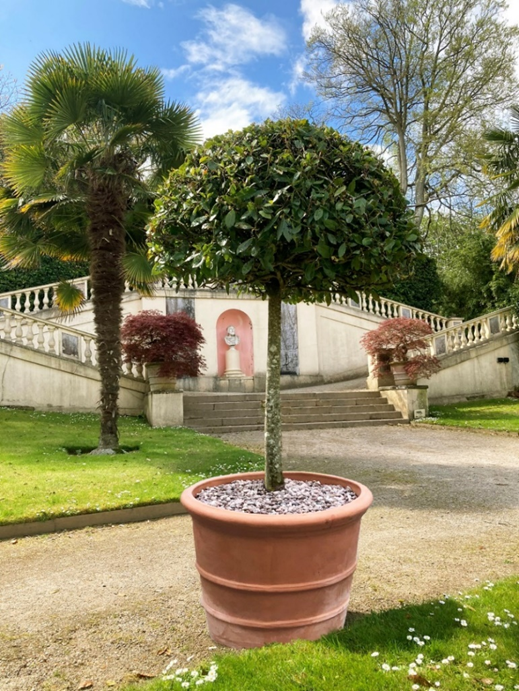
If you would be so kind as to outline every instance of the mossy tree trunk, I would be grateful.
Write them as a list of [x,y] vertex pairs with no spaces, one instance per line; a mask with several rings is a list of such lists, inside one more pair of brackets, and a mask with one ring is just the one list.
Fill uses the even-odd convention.
[[94,453],[111,453],[119,451],[119,438],[117,425],[119,412],[118,408],[119,380],[122,366],[121,343],[120,336],[122,317],[122,309],[121,304],[124,291],[123,258],[125,250],[125,233],[123,225],[126,206],[126,199],[120,184],[112,178],[95,178],[91,180],[87,208],[89,222],[88,232],[91,254],[90,268],[93,293],[93,308],[96,333],[97,358],[101,381],[100,410],[100,433],[98,449]]
[[280,384],[281,342],[281,291],[278,284],[268,291],[268,344],[266,390],[265,421],[265,455],[266,459],[265,474],[265,488],[270,491],[282,489],[284,485],[282,470],[282,440]]

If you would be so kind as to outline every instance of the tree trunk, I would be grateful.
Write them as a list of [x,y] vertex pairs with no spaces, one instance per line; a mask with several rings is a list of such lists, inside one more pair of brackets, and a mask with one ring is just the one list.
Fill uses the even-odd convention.
[[118,415],[119,380],[122,364],[120,332],[122,317],[121,303],[124,290],[123,260],[125,249],[125,234],[123,224],[126,202],[125,195],[117,182],[104,178],[91,180],[87,205],[88,224],[88,236],[91,252],[90,269],[91,283],[93,291],[93,309],[96,332],[97,362],[101,378],[100,413],[100,433],[98,449],[94,453],[112,453],[119,450]]
[[407,195],[408,183],[408,172],[407,151],[406,146],[405,133],[402,128],[398,127],[398,153],[397,157],[399,172],[399,184],[403,195]]
[[282,439],[281,416],[280,380],[281,344],[281,292],[278,285],[269,293],[268,306],[268,344],[265,415],[265,455],[266,459],[265,474],[265,486],[268,491],[282,489],[284,485],[282,470]]
[[419,159],[417,162],[417,171],[415,179],[415,210],[414,215],[416,227],[419,229],[421,225],[425,211],[427,201],[426,196],[426,173],[424,169],[424,165]]

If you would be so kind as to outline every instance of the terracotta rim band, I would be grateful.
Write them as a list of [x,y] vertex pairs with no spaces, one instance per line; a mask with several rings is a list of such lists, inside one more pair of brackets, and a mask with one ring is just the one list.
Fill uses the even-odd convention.
[[272,629],[276,628],[285,629],[295,629],[320,623],[337,617],[339,614],[346,613],[349,602],[349,597],[338,607],[323,614],[303,619],[279,621],[273,621],[263,622],[251,620],[246,620],[223,613],[208,606],[203,596],[201,601],[205,611],[215,619],[231,624],[246,628],[259,629]]
[[252,584],[242,583],[217,576],[208,572],[200,567],[197,562],[196,567],[201,577],[220,586],[228,588],[232,590],[239,590],[259,592],[278,593],[321,589],[335,584],[352,576],[357,566],[357,561],[351,567],[341,572],[337,575],[322,580],[305,583],[300,583],[284,585],[274,585]]

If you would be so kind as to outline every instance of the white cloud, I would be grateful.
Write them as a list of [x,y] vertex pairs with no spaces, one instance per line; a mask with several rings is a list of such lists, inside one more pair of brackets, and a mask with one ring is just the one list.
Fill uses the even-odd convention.
[[279,55],[284,52],[286,44],[286,34],[274,18],[259,19],[247,9],[235,4],[227,4],[221,9],[210,6],[200,11],[198,17],[205,23],[205,28],[197,39],[182,43],[189,63],[202,65],[210,69],[223,70],[249,62],[258,56]]
[[185,64],[177,68],[162,68],[161,71],[165,79],[170,80],[174,79],[179,76],[185,73],[190,71],[190,65]]
[[302,31],[305,41],[309,39],[312,31],[315,26],[324,26],[324,15],[331,10],[337,5],[339,0],[301,0],[300,5],[300,12],[303,16],[303,22]]
[[292,76],[289,85],[289,90],[291,95],[293,96],[302,80],[307,65],[306,54],[300,54],[292,65]]
[[122,0],[127,4],[128,4],[139,7],[144,8],[150,9],[152,4],[152,0]]
[[196,95],[197,114],[201,119],[204,136],[209,137],[223,133],[230,129],[237,130],[246,126],[256,119],[262,120],[273,114],[286,100],[285,94],[255,84],[240,76],[232,76],[206,86]]

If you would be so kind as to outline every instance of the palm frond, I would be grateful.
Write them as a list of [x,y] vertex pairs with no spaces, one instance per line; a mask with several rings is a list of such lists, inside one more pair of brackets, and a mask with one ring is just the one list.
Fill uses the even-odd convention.
[[58,284],[56,291],[56,303],[63,316],[68,317],[73,317],[79,313],[85,301],[85,296],[81,290],[71,282],[63,281]]
[[159,278],[159,274],[154,264],[148,258],[146,252],[146,248],[142,247],[139,251],[127,252],[123,259],[123,264],[126,281],[141,293],[147,296],[153,295],[155,291],[155,284]]

